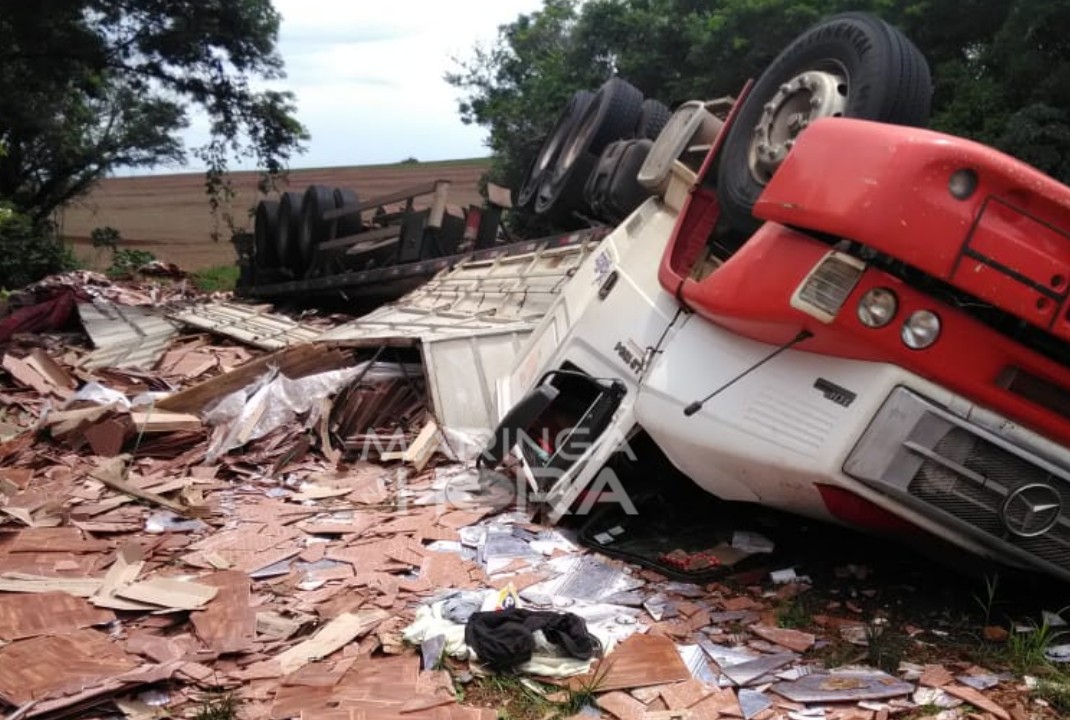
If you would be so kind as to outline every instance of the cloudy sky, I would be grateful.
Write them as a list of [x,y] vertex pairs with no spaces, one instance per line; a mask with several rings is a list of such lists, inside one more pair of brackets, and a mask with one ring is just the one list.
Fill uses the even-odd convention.
[[[454,67],[451,57],[468,57],[476,42],[492,42],[500,25],[541,7],[541,0],[384,0],[273,0],[283,18],[279,47],[286,63],[287,79],[277,84],[297,94],[298,117],[312,134],[307,153],[294,159],[292,167],[316,167],[397,162],[411,156],[423,161],[488,156],[483,129],[462,124],[456,110],[459,92],[443,80],[443,74]],[[187,148],[204,140],[204,122],[195,122],[186,135]]]

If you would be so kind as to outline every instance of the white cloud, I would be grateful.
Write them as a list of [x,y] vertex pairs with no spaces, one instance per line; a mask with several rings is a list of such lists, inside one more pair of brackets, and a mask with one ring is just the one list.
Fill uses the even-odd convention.
[[[468,56],[477,42],[490,43],[496,36],[499,26],[542,7],[542,0],[389,0],[380,3],[367,0],[273,0],[283,19],[278,46],[286,64],[287,79],[270,85],[296,93],[298,118],[312,133],[307,152],[293,161],[294,168],[396,162],[410,156],[426,161],[488,155],[483,128],[463,125],[457,111],[458,91],[444,81],[444,74],[455,67],[451,58]],[[203,141],[208,131],[203,118],[195,118],[185,140],[190,148]]]

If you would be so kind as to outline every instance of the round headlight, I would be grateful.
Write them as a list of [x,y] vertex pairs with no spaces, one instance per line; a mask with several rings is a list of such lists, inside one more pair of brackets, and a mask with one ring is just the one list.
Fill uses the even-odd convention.
[[913,313],[904,323],[901,334],[902,341],[911,349],[924,349],[930,347],[938,339],[941,329],[939,317],[933,312],[926,310],[920,310]]
[[977,173],[970,169],[961,169],[954,172],[950,177],[948,187],[950,194],[955,198],[959,200],[966,200],[972,195],[977,188],[979,180]]
[[897,297],[893,291],[887,288],[878,287],[870,289],[860,299],[857,310],[858,317],[861,323],[870,328],[878,328],[883,327],[892,321],[897,311],[898,305]]

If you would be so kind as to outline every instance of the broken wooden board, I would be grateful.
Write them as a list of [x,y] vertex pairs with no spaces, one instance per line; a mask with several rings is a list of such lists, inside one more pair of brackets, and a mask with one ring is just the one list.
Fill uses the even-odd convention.
[[3,548],[10,554],[37,553],[96,553],[110,550],[112,546],[107,541],[86,538],[80,529],[72,527],[54,527],[50,528],[33,528],[20,531]]
[[191,619],[197,634],[210,649],[223,653],[247,651],[254,641],[257,629],[257,614],[251,606],[251,581],[245,573],[238,571],[225,571],[201,578],[200,583],[218,588],[219,592],[203,610],[191,614]]
[[256,633],[270,640],[287,640],[298,632],[305,625],[314,619],[310,616],[289,617],[273,611],[256,612]]
[[417,472],[422,472],[427,464],[438,449],[443,437],[439,431],[439,424],[435,423],[433,419],[429,419],[414,440],[410,443],[408,447],[399,453],[381,453],[379,457],[382,460],[399,460],[410,463]]
[[[622,642],[595,667],[591,676],[580,676],[590,678],[599,677],[597,685],[599,691],[607,691],[636,688],[654,685],[661,685],[689,680],[693,676],[681,658],[673,641],[665,637],[636,633]],[[572,678],[570,685],[578,679]]]
[[251,361],[232,371],[206,381],[163,399],[157,403],[156,407],[163,410],[197,414],[219,399],[244,388],[274,367],[291,379],[297,379],[322,372],[339,369],[352,365],[353,359],[351,353],[317,344],[307,344],[292,347]]
[[157,494],[143,490],[123,477],[123,458],[114,458],[103,463],[90,472],[90,476],[111,488],[130,496],[159,506],[186,517],[203,514],[203,509],[191,508]]
[[12,705],[21,705],[33,699],[42,699],[73,693],[101,684],[136,667],[137,663],[103,633],[90,629],[83,629],[69,634],[45,636],[15,642],[0,648],[0,699]]
[[108,405],[101,405],[85,408],[51,412],[45,417],[44,426],[48,428],[50,435],[57,440],[79,435],[92,425],[101,421],[110,414],[116,411],[116,406]]
[[62,398],[70,397],[76,384],[69,374],[40,348],[33,348],[25,358],[18,358],[10,354],[5,354],[2,361],[2,367],[21,384],[32,389],[44,397],[51,395]]
[[66,397],[72,394],[71,392],[78,387],[78,382],[42,348],[36,347],[31,349],[24,361],[45,378],[52,387],[54,393],[62,397]]
[[157,608],[153,605],[125,600],[116,596],[117,591],[125,588],[135,581],[144,567],[144,559],[141,547],[131,542],[119,550],[99,590],[90,601],[96,606],[128,611],[149,610]]
[[6,573],[0,576],[0,592],[15,593],[37,593],[60,592],[78,597],[87,598],[91,597],[98,592],[104,580],[93,578],[73,578],[40,576],[21,573]]
[[34,594],[10,594],[0,595],[0,640],[11,641],[42,635],[66,633],[83,628],[110,623],[115,620],[114,613],[94,607],[83,599],[63,592],[47,592]]
[[143,433],[162,433],[186,431],[198,431],[204,427],[199,417],[191,414],[165,411],[167,410],[132,411],[130,415],[136,431]]
[[376,609],[359,611],[355,613],[344,613],[328,623],[307,640],[291,648],[274,658],[283,674],[288,674],[309,663],[328,656],[353,640],[368,633],[389,616],[387,612]]
[[174,610],[196,610],[202,608],[218,594],[218,588],[190,581],[159,577],[136,583],[118,589],[114,592],[118,597],[146,604]]

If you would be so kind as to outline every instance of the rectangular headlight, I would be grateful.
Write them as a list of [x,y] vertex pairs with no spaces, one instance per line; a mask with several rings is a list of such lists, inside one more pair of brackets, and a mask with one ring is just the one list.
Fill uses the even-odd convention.
[[791,305],[825,323],[830,323],[840,310],[859,280],[865,268],[865,264],[860,260],[852,256],[832,251],[815,266],[792,296]]

